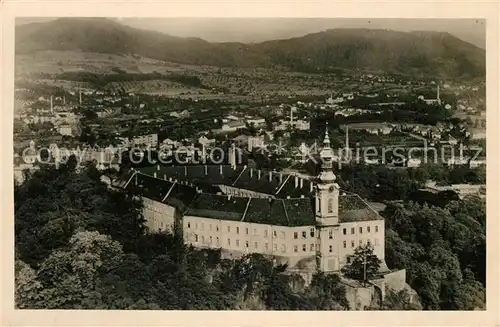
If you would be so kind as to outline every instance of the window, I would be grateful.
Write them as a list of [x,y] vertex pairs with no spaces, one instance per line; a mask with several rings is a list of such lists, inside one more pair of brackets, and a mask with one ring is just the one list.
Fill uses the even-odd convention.
[[367,245],[370,246],[371,246],[371,242],[369,238],[367,241]]
[[374,241],[375,245],[379,245],[379,243],[378,239],[375,239]]
[[355,242],[353,241],[351,241],[351,248],[354,248],[355,244]]
[[294,245],[294,252],[298,252],[298,246],[296,245]]
[[312,228],[310,230],[310,237],[313,238],[315,234],[315,230],[316,229]]
[[343,241],[343,248],[346,248],[346,241]]
[[227,231],[230,232],[231,231],[230,226],[227,226]]
[[345,259],[347,260],[347,264],[350,264],[351,262],[351,257],[349,256]]
[[379,228],[378,230],[378,226],[375,226],[375,232],[378,232]]
[[273,246],[273,250],[276,251],[277,251],[277,244],[274,244]]
[[302,246],[303,252],[306,252],[307,251],[306,244],[302,244],[304,245]]
[[359,233],[362,234],[363,232],[363,231],[362,227],[359,227]]
[[302,238],[306,238],[307,237],[307,233],[308,232],[304,231],[302,233]]
[[268,251],[268,244],[266,241],[265,246],[265,250]]
[[294,232],[294,239],[297,239],[298,237],[298,233],[296,232]]
[[273,236],[276,237],[277,237],[277,231],[273,231]]
[[268,230],[266,230],[268,229],[264,230],[264,237],[266,237],[267,239],[268,235]]
[[329,239],[333,239],[333,232],[331,229],[329,232]]
[[367,233],[370,233],[370,226],[367,226]]
[[351,228],[351,234],[355,234],[355,228]]
[[230,246],[231,245],[231,241],[229,237],[227,240],[228,245]]
[[236,233],[239,234],[239,227],[236,227]]
[[205,239],[203,235],[202,237],[202,241],[203,245],[205,243]]
[[347,234],[347,230],[345,227],[343,230],[343,235],[346,235]]
[[362,240],[359,240],[359,246],[362,246],[363,242]]
[[216,231],[219,231],[219,225],[216,225]]
[[249,231],[247,227],[246,229],[246,235],[250,234],[249,233]]
[[329,247],[329,252],[332,253],[333,251],[333,247],[331,244]]
[[236,246],[239,247],[240,246],[239,241],[240,240],[236,240]]
[[333,213],[333,199],[331,198],[329,199],[328,200],[328,213]]
[[282,248],[282,252],[285,253],[286,251],[286,245],[283,244],[281,248]]
[[314,244],[310,244],[310,251],[313,252],[314,250]]
[[210,236],[209,239],[209,244],[212,244],[212,236]]
[[190,222],[187,223],[187,228],[190,228]]
[[195,234],[195,242],[198,242],[198,236],[199,235]]
[[258,248],[258,244],[256,241],[254,244],[254,248],[257,249]]
[[249,246],[249,242],[247,240],[245,243],[246,248],[250,247]]

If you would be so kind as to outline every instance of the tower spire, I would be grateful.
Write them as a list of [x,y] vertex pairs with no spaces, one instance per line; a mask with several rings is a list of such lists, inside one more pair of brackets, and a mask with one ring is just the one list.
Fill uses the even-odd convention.
[[328,122],[326,122],[325,133],[324,140],[323,142],[324,146],[329,148],[330,146],[330,141],[328,131]]
[[327,183],[335,181],[336,177],[333,173],[333,162],[334,155],[332,150],[330,146],[330,141],[328,133],[328,124],[327,124],[323,143],[323,147],[320,153],[321,163],[321,172],[319,176],[318,176],[321,183]]

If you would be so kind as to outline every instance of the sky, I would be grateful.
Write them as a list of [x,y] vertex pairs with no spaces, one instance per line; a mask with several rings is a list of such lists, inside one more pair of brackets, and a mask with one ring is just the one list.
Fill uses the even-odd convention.
[[[484,49],[486,40],[485,20],[471,19],[381,19],[325,18],[306,18],[302,19],[292,18],[114,18],[121,23],[132,27],[157,31],[175,36],[186,37],[198,37],[211,42],[242,42],[246,43],[259,42],[276,39],[283,39],[302,36],[307,34],[319,32],[323,30],[337,28],[363,28],[386,29],[401,31],[432,31],[447,32],[461,39]],[[20,21],[18,23],[37,21],[37,18]],[[51,18],[40,18],[45,21]]]

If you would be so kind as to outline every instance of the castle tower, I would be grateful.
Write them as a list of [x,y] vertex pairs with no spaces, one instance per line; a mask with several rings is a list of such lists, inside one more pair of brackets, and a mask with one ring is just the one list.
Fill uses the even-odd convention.
[[317,242],[318,246],[317,256],[318,260],[317,262],[319,270],[326,272],[338,271],[340,269],[339,244],[339,185],[335,183],[336,177],[333,172],[333,162],[334,154],[330,146],[330,142],[327,129],[323,143],[323,148],[320,153],[321,161],[321,171],[317,179],[316,192],[316,230],[318,234]]
[[334,153],[330,146],[330,141],[327,129],[323,143],[323,147],[320,153],[321,163],[321,171],[317,179],[316,202],[316,221],[321,225],[329,225],[333,226],[338,224],[338,207],[339,187],[337,183],[335,183],[336,177],[333,172],[333,165]]

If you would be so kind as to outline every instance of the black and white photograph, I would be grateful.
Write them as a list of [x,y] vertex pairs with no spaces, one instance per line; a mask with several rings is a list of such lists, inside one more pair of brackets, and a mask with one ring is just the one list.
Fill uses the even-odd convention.
[[85,310],[402,311],[485,311],[487,306],[486,131],[487,114],[486,19],[476,18],[312,18],[110,17],[16,17],[14,42],[13,165],[13,187],[14,306],[16,310]]

